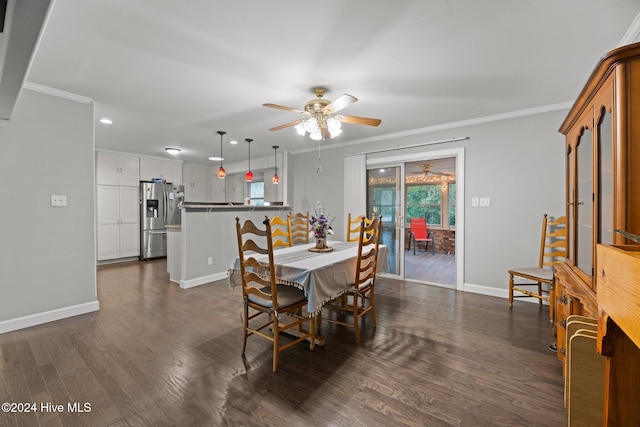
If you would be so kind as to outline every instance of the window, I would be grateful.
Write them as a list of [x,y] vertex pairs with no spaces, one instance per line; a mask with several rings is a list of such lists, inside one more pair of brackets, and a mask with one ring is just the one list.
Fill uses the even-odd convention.
[[264,182],[250,182],[249,185],[249,190],[250,204],[256,206],[264,206]]
[[455,214],[456,200],[456,183],[449,183],[448,186],[448,223],[451,227],[455,226],[456,222]]
[[407,186],[406,190],[407,194],[406,199],[406,219],[421,217],[426,218],[428,225],[442,225],[442,196],[440,184],[420,184]]
[[412,218],[421,217],[426,218],[428,225],[440,227],[451,227],[455,226],[455,219],[456,183],[449,183],[445,185],[439,184],[419,184],[406,186],[406,212],[405,217],[407,222]]

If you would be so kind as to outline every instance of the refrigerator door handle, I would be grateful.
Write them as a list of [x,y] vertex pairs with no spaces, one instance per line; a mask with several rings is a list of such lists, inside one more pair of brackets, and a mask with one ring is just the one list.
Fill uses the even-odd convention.
[[166,234],[166,230],[146,230],[148,234],[153,235],[162,234]]
[[164,206],[163,213],[164,215],[163,222],[165,225],[167,221],[168,209],[168,195],[165,188],[165,190],[163,192]]

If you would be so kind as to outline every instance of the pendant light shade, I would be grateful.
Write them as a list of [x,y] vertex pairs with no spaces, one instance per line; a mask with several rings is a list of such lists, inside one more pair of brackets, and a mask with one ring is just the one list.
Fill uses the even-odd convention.
[[277,172],[277,149],[280,147],[278,146],[272,146],[272,147],[274,150],[274,164],[275,168],[274,170],[274,174],[272,178],[272,183],[276,185],[279,184],[280,180],[280,179]]
[[218,178],[223,179],[224,179],[226,175],[226,171],[223,167],[223,136],[227,133],[224,131],[217,131],[217,132],[220,136],[220,165],[218,169],[217,174]]
[[245,181],[248,182],[252,182],[253,180],[253,173],[251,172],[250,163],[250,145],[253,140],[248,138],[244,140],[248,143],[248,169],[246,173],[245,174]]

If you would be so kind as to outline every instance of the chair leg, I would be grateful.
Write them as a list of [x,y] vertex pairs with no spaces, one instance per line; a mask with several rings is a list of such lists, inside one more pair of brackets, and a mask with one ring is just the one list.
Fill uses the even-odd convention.
[[358,297],[357,293],[354,293],[353,310],[353,317],[355,333],[356,343],[359,344],[360,342],[359,319],[358,298]]
[[243,331],[243,342],[242,353],[240,354],[244,355],[245,354],[247,339],[248,318],[249,310],[248,304],[244,303],[244,318],[243,322],[244,326]]
[[310,339],[311,337],[310,344],[310,349],[314,351],[315,345],[315,318],[311,317],[309,317],[309,325]]
[[512,307],[513,305],[513,293],[514,281],[513,274],[510,274],[509,277],[509,306]]
[[550,322],[553,326],[554,322],[555,324],[554,301],[555,298],[554,283],[550,284],[549,297],[550,306],[549,310],[550,314]]
[[273,373],[277,372],[278,368],[279,344],[279,325],[276,312],[271,314],[273,320],[272,324],[274,341],[273,342]]
[[538,282],[538,295],[540,296],[539,299],[539,304],[541,307],[543,303],[542,294],[542,282]]
[[375,299],[374,294],[375,296],[374,289],[373,285],[370,291],[371,296],[370,297],[371,313],[373,326],[376,327],[377,325],[376,315],[375,308]]

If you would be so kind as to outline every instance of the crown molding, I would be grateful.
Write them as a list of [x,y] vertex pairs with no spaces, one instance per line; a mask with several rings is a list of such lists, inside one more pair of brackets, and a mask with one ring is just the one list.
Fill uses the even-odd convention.
[[63,98],[86,104],[91,103],[94,99],[87,97],[56,89],[46,86],[26,81],[23,88],[42,93]]

